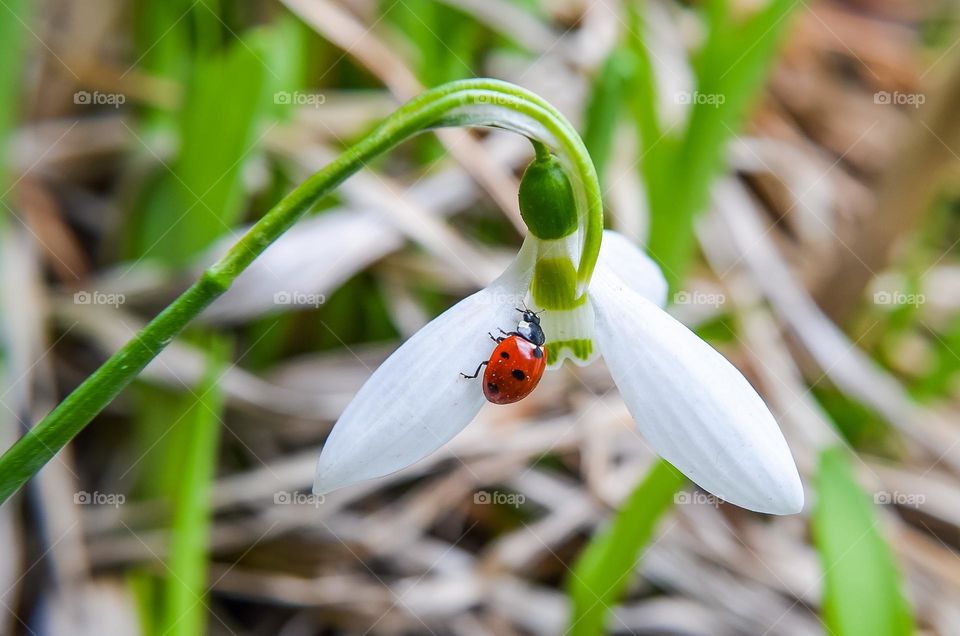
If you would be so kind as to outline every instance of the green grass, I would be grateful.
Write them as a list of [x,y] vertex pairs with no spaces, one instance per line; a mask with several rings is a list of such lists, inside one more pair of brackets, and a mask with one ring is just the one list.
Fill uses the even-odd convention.
[[836,636],[902,636],[914,633],[911,613],[902,593],[900,577],[891,551],[884,539],[871,501],[855,481],[846,450],[830,449],[822,452],[816,484],[818,498],[813,516],[814,540],[823,564],[823,598],[822,617],[827,628]]
[[179,480],[172,494],[173,514],[170,532],[170,552],[163,591],[163,612],[156,633],[174,636],[199,636],[207,632],[205,627],[208,616],[207,601],[207,567],[210,524],[210,499],[225,399],[219,383],[227,357],[228,348],[223,341],[214,340],[208,347],[210,352],[204,379],[191,395],[192,403],[184,423],[190,434],[189,439],[177,452],[176,463]]
[[613,151],[615,136],[627,95],[626,81],[631,75],[634,61],[630,53],[618,46],[606,59],[593,81],[587,102],[584,119],[583,139],[594,163],[602,185],[606,185],[604,180],[606,169]]
[[[20,96],[18,88],[23,68],[21,61],[25,56],[24,46],[27,33],[20,22],[28,20],[27,8],[32,5],[24,0],[13,0],[5,4],[0,10],[0,249],[4,249],[6,243],[14,238],[11,234],[9,217],[12,212],[13,201],[9,195],[11,186],[10,153],[13,134],[19,116]],[[15,310],[17,299],[11,297],[7,289],[0,289],[0,378],[6,388],[13,376],[10,369],[8,358],[11,338],[15,337],[10,331],[6,322],[9,313]],[[15,438],[18,427],[17,419],[8,407],[0,417],[0,425],[6,430],[1,439],[7,440]]]
[[611,608],[617,603],[632,580],[631,575],[644,548],[652,537],[660,519],[673,506],[675,493],[685,484],[685,478],[667,462],[659,459],[639,486],[624,503],[609,528],[597,534],[581,554],[568,579],[568,592],[572,605],[572,615],[567,633],[573,636],[592,636],[602,634]]
[[[692,68],[696,82],[690,95],[660,96],[651,55],[645,39],[644,3],[629,3],[625,42],[613,51],[596,79],[586,119],[588,124],[586,134],[590,149],[598,153],[600,167],[605,167],[615,126],[610,119],[618,113],[617,100],[623,98],[638,135],[640,154],[639,169],[645,186],[650,213],[649,253],[661,266],[672,290],[678,287],[694,253],[694,222],[708,203],[711,184],[725,165],[724,155],[728,142],[737,134],[752,103],[756,100],[792,11],[800,4],[797,0],[775,0],[745,18],[736,18],[725,0],[709,0],[700,11],[707,33],[702,49],[693,53]],[[687,120],[679,125],[666,126],[659,115],[658,102],[663,97],[691,102]]]
[[258,125],[267,106],[266,83],[267,71],[258,52],[248,42],[236,41],[224,49],[205,54],[198,54],[176,125],[179,148],[176,159],[170,167],[164,166],[160,187],[148,199],[138,250],[140,255],[166,263],[185,266],[215,239],[229,231],[241,220],[245,209],[243,193],[242,169],[250,157],[257,139]]

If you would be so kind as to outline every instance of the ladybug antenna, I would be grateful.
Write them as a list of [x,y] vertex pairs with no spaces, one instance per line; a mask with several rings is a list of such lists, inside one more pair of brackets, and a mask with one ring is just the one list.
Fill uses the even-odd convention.
[[528,313],[532,314],[538,318],[545,310],[535,311],[531,310],[526,304],[525,301],[522,301],[523,308],[515,308],[515,310],[523,314]]

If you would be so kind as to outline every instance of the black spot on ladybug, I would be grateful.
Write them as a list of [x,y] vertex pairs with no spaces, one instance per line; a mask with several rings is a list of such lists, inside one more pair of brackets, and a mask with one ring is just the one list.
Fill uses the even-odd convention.
[[497,384],[490,382],[492,383],[488,383],[488,390],[492,393],[498,393],[499,391]]
[[504,359],[508,359],[510,356],[508,352],[504,351],[499,355]]
[[511,373],[513,377],[517,379],[518,380],[525,380],[527,376],[526,375],[522,370],[518,369],[514,369]]
[[543,351],[541,347],[537,347],[534,351],[534,357],[539,359],[543,357]]

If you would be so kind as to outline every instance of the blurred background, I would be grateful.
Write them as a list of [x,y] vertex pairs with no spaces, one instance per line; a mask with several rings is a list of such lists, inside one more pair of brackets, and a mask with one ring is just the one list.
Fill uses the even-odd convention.
[[[0,132],[6,141],[0,231],[3,383],[0,446],[6,448],[171,300],[277,200],[425,87],[474,75],[501,78],[529,88],[556,105],[580,130],[602,177],[607,224],[647,246],[671,282],[671,312],[734,362],[760,391],[781,424],[804,477],[808,506],[799,516],[767,517],[727,505],[690,485],[663,479],[602,364],[550,373],[532,396],[511,407],[489,407],[453,442],[407,471],[320,498],[309,494],[316,457],[337,415],[379,362],[428,320],[491,279],[510,261],[522,239],[516,185],[533,149],[515,134],[460,130],[420,136],[363,169],[300,221],[56,459],[0,510],[0,632],[15,634],[551,634],[606,633],[719,635],[960,634],[960,132],[960,57],[956,3],[938,0],[736,0],[619,2],[599,0],[139,0],[2,0],[0,8]],[[578,558],[594,537],[614,537],[606,546],[613,568],[586,568]]]

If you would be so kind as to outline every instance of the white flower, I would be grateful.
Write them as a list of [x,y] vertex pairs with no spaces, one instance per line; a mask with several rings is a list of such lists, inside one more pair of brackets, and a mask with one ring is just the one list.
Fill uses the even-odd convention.
[[[544,313],[543,324],[553,368],[568,357],[581,364],[602,355],[638,428],[659,454],[701,487],[724,500],[752,510],[775,514],[793,514],[803,507],[803,491],[794,461],[774,418],[750,383],[722,356],[663,310],[667,286],[657,266],[626,238],[608,230],[603,236],[598,264],[589,286],[588,301],[575,310]],[[432,321],[390,356],[362,387],[334,427],[319,459],[314,490],[318,494],[401,470],[433,452],[462,430],[485,403],[480,383],[459,375],[489,357],[492,347],[486,332],[517,325],[516,307],[529,289],[536,259],[544,255],[543,243],[529,237],[513,265],[493,284],[462,301]],[[550,342],[587,342],[587,352],[579,356]]]

